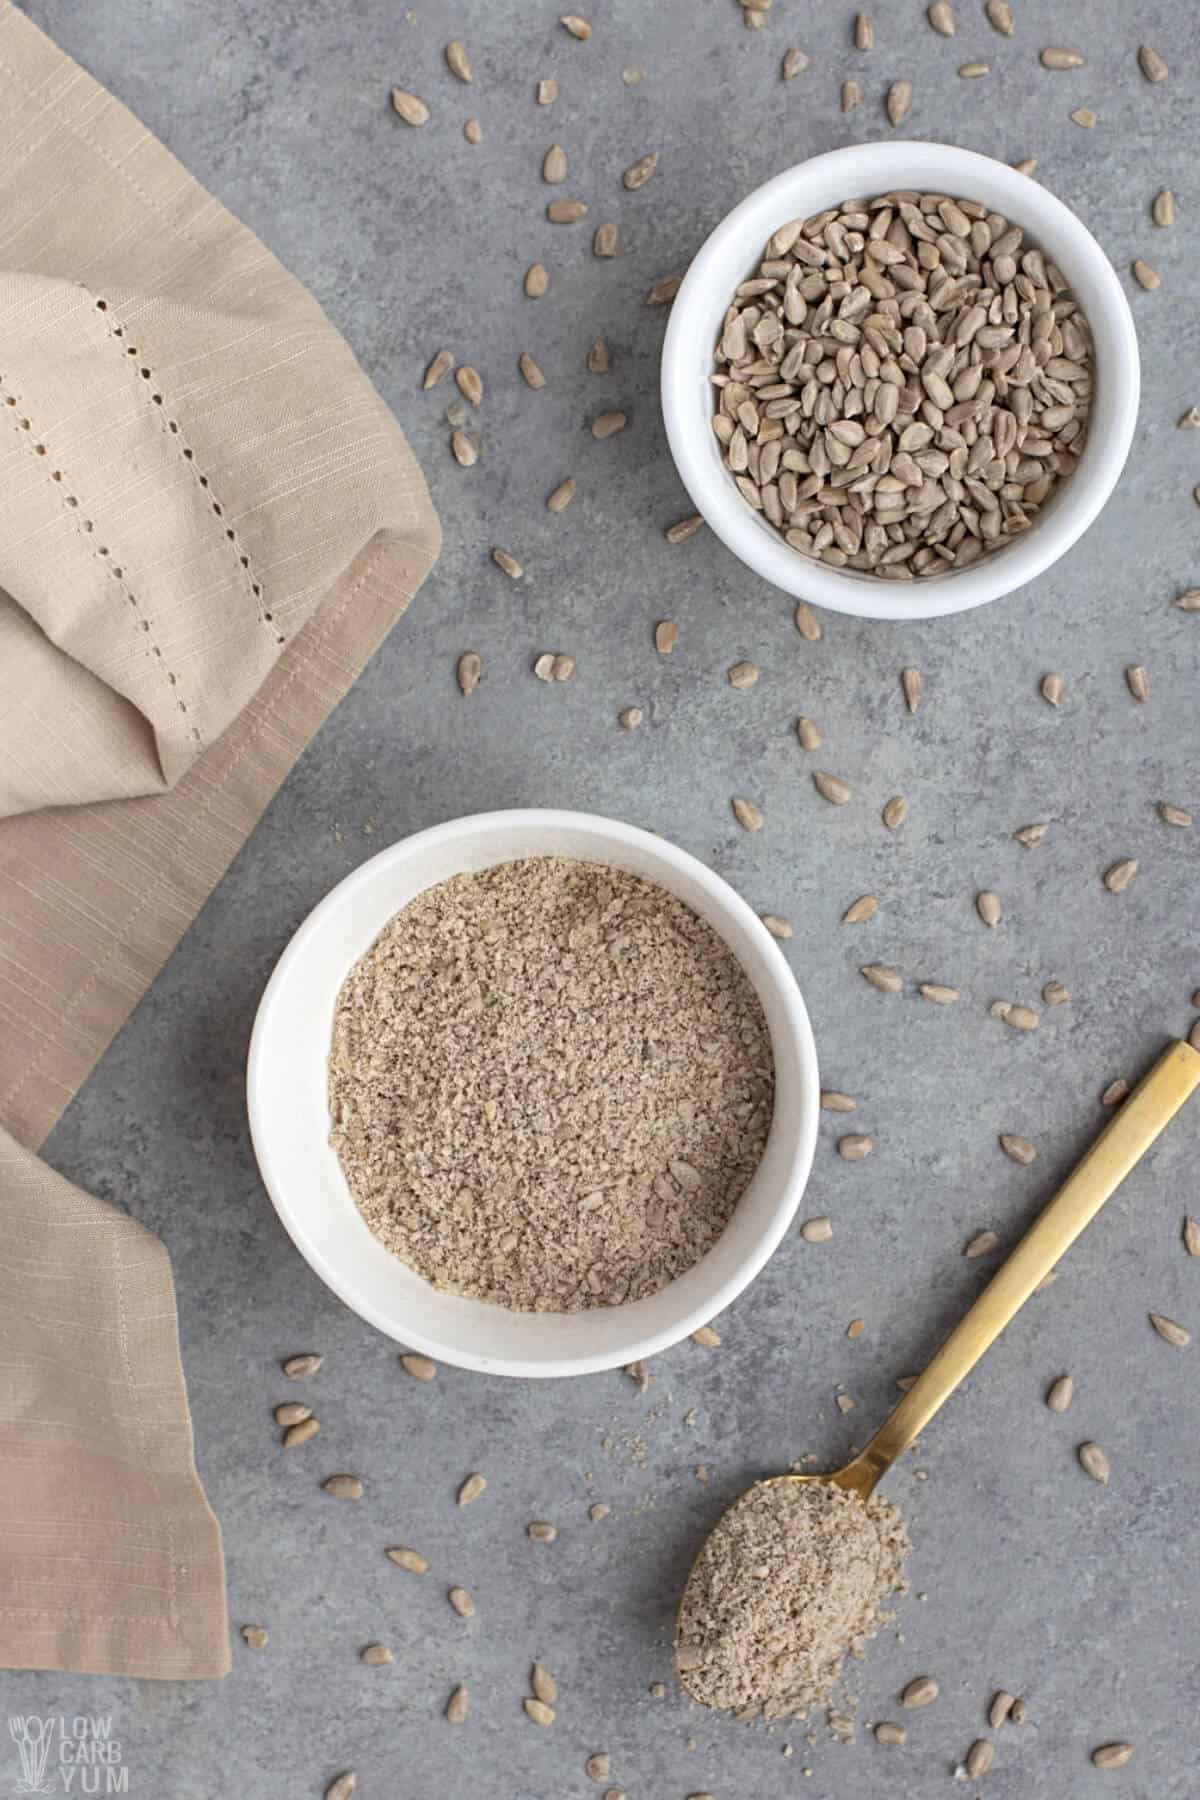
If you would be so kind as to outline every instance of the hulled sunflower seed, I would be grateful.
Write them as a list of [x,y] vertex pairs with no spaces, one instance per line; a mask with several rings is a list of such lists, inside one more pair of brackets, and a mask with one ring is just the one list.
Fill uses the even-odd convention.
[[350,1800],[356,1788],[356,1774],[352,1771],[347,1771],[335,1778],[325,1790],[324,1800]]
[[298,1402],[290,1402],[281,1404],[275,1408],[274,1415],[275,1421],[282,1427],[288,1427],[302,1423],[312,1416],[312,1409],[306,1405]]
[[676,646],[679,638],[679,629],[677,623],[671,620],[659,621],[655,628],[655,647],[661,655],[670,655]]
[[460,1617],[467,1618],[473,1617],[475,1613],[475,1605],[472,1597],[468,1590],[458,1585],[449,1589],[447,1595],[448,1601],[452,1608]]
[[947,0],[936,0],[927,10],[927,18],[932,28],[941,35],[948,37],[955,36],[956,25],[953,9]]
[[526,1714],[532,1721],[544,1727],[548,1727],[553,1724],[556,1716],[554,1709],[548,1704],[534,1697],[526,1697],[523,1701],[523,1707]]
[[1101,1104],[1107,1108],[1111,1108],[1120,1104],[1128,1095],[1130,1090],[1129,1083],[1123,1078],[1118,1078],[1106,1086],[1100,1097]]
[[548,1705],[553,1705],[557,1702],[559,1695],[558,1683],[550,1671],[539,1662],[535,1661],[532,1666],[530,1684],[535,1698]]
[[761,671],[757,665],[748,661],[739,661],[730,667],[727,673],[729,684],[737,690],[746,690],[754,686],[760,678]]
[[523,575],[523,566],[509,551],[497,546],[492,549],[491,554],[492,559],[501,570],[513,580],[519,580]]
[[960,997],[959,990],[944,984],[926,982],[918,984],[918,991],[922,997],[934,1004],[943,1005],[954,1004]]
[[903,987],[903,979],[898,970],[884,965],[870,964],[862,967],[861,972],[865,979],[874,987],[880,991],[888,993],[899,993]]
[[473,82],[473,72],[465,46],[461,41],[455,40],[447,45],[444,54],[447,65],[452,73],[461,81],[468,84]]
[[454,357],[448,350],[440,350],[427,366],[423,380],[423,389],[428,390],[437,385],[454,366]]
[[921,673],[913,668],[906,668],[901,671],[901,684],[906,704],[910,714],[916,714],[921,704],[923,684]]
[[958,73],[961,79],[978,79],[984,77],[990,73],[990,65],[980,60],[963,64],[959,68]]
[[1050,70],[1059,71],[1073,70],[1083,66],[1085,57],[1074,49],[1062,47],[1047,47],[1040,52],[1040,60],[1043,66]]
[[778,940],[790,940],[794,935],[794,929],[790,922],[782,916],[770,914],[761,914],[761,918],[764,925],[770,934]]
[[460,1724],[466,1720],[469,1710],[469,1690],[464,1686],[460,1685],[453,1690],[448,1700],[445,1711],[446,1720],[453,1724]]
[[574,676],[576,666],[573,658],[562,653],[551,653],[547,652],[539,655],[533,663],[533,672],[538,679],[548,683],[568,681]]
[[821,746],[824,740],[819,728],[812,719],[802,716],[797,720],[796,727],[797,736],[802,748],[806,750],[813,750]]
[[1155,1331],[1162,1339],[1173,1347],[1184,1348],[1191,1343],[1191,1332],[1169,1317],[1152,1311],[1148,1316]]
[[286,1429],[281,1440],[284,1448],[300,1447],[311,1440],[319,1433],[320,1427],[319,1420],[313,1415]]
[[1047,1390],[1045,1402],[1049,1409],[1058,1414],[1064,1414],[1071,1406],[1074,1395],[1074,1383],[1071,1375],[1063,1375],[1056,1379]]
[[1147,671],[1143,665],[1134,665],[1127,668],[1125,672],[1125,678],[1131,695],[1137,700],[1144,703],[1148,698],[1149,685]]
[[1161,275],[1150,265],[1141,258],[1133,260],[1132,271],[1136,280],[1142,288],[1148,291],[1156,291],[1161,285]]
[[568,167],[566,153],[560,144],[552,144],[545,153],[542,166],[542,175],[545,182],[552,185],[557,185],[566,179]]
[[1152,215],[1155,225],[1165,228],[1173,226],[1176,221],[1176,209],[1174,196],[1171,190],[1163,189],[1155,196],[1152,206]]
[[963,1254],[965,1258],[973,1260],[992,1253],[1000,1246],[999,1234],[992,1230],[985,1230],[972,1237],[964,1247]]
[[722,1341],[719,1333],[710,1325],[703,1325],[690,1334],[693,1341],[705,1348],[715,1348],[720,1347]]
[[390,1648],[382,1644],[375,1643],[364,1647],[360,1653],[360,1661],[368,1666],[385,1666],[394,1663],[394,1655]]
[[1134,879],[1138,870],[1138,860],[1134,858],[1126,858],[1110,866],[1103,876],[1103,884],[1110,892],[1119,894],[1125,891]]
[[1002,917],[1002,905],[999,897],[994,891],[986,890],[980,892],[976,898],[976,909],[981,920],[990,928],[996,928]]
[[570,504],[576,492],[576,481],[572,478],[568,477],[555,488],[547,498],[546,505],[549,510],[554,513],[560,513]]
[[1200,407],[1193,406],[1177,420],[1177,429],[1200,429]]
[[828,1217],[818,1216],[805,1222],[801,1228],[801,1236],[808,1243],[824,1243],[830,1241],[833,1235],[833,1229],[832,1224]]
[[533,298],[540,298],[544,296],[548,288],[548,274],[544,265],[536,261],[527,271],[524,280],[524,291],[527,296]]
[[994,1695],[989,1708],[989,1723],[992,1729],[998,1729],[1009,1719],[1016,1697],[1004,1690],[1000,1690]]
[[878,899],[870,894],[861,896],[852,903],[843,914],[842,922],[846,924],[855,924],[866,921],[874,917],[878,910]]
[[1038,158],[1026,158],[1012,165],[1015,171],[1031,178],[1035,175]]
[[1127,1742],[1113,1742],[1098,1747],[1092,1751],[1090,1760],[1096,1768],[1106,1771],[1120,1769],[1127,1765],[1134,1753],[1134,1746]]
[[472,118],[465,122],[463,128],[463,134],[468,143],[476,146],[482,142],[483,136],[482,126],[478,119]]
[[873,1735],[880,1744],[891,1746],[903,1746],[907,1740],[907,1733],[904,1727],[896,1723],[888,1721],[878,1722],[874,1727]]
[[530,1539],[536,1542],[549,1544],[554,1542],[557,1536],[557,1528],[554,1524],[547,1521],[532,1521],[526,1526],[527,1534]]
[[416,1574],[424,1574],[428,1568],[427,1560],[415,1550],[407,1547],[399,1546],[387,1548],[386,1555],[393,1563],[409,1572]]
[[762,811],[754,801],[743,797],[734,797],[731,803],[735,818],[746,832],[756,832],[762,829],[765,821]]
[[262,1649],[268,1646],[269,1640],[269,1633],[266,1628],[258,1625],[246,1625],[241,1628],[241,1634],[248,1647],[254,1649]]
[[861,13],[856,15],[854,26],[854,39],[855,47],[861,51],[870,50],[874,45],[874,31],[873,20],[869,14]]
[[1040,691],[1043,697],[1051,706],[1058,707],[1061,703],[1065,689],[1065,684],[1062,676],[1056,673],[1049,673],[1044,676],[1040,685]]
[[869,1136],[862,1134],[849,1134],[839,1139],[837,1145],[838,1154],[843,1160],[854,1161],[863,1160],[869,1156],[875,1147],[874,1140]]
[[820,1096],[820,1105],[823,1110],[844,1114],[853,1112],[857,1110],[857,1102],[851,1095],[835,1090],[822,1090]]
[[477,443],[467,432],[457,428],[451,435],[451,449],[456,461],[463,467],[472,467],[477,462],[479,452]]
[[464,696],[470,695],[477,688],[482,677],[483,669],[482,659],[478,653],[469,651],[462,654],[458,660],[456,673],[459,687]]
[[1172,605],[1179,610],[1186,612],[1200,612],[1200,588],[1184,590],[1173,600]]
[[847,805],[852,796],[852,791],[848,783],[839,777],[824,771],[814,771],[812,779],[817,790],[826,801],[835,806]]
[[655,172],[658,164],[658,157],[656,153],[648,153],[626,169],[622,178],[624,187],[629,191],[637,191],[646,185]]
[[487,1479],[480,1473],[476,1472],[468,1475],[461,1485],[456,1496],[457,1505],[461,1508],[470,1504],[481,1496],[487,1487]]
[[1089,107],[1080,107],[1073,110],[1069,116],[1072,122],[1084,129],[1093,130],[1098,121],[1098,115]]
[[590,347],[586,360],[588,371],[595,374],[603,374],[609,372],[611,361],[609,348],[605,340],[601,338],[597,338]]
[[1084,1470],[1093,1480],[1102,1485],[1108,1485],[1111,1475],[1111,1464],[1107,1453],[1096,1443],[1088,1441],[1079,1446],[1077,1452],[1078,1461]]
[[334,1498],[356,1501],[363,1497],[364,1485],[360,1478],[351,1474],[333,1474],[322,1483],[323,1490]]
[[911,81],[903,78],[892,83],[886,95],[886,110],[889,120],[893,126],[898,126],[907,116],[911,108],[913,89]]
[[618,720],[623,729],[631,732],[637,729],[643,722],[643,713],[641,708],[635,707],[629,707],[621,711],[618,715]]
[[560,22],[570,35],[577,39],[585,41],[592,37],[592,26],[585,16],[571,14],[561,16]]
[[901,1704],[906,1708],[915,1709],[926,1707],[937,1699],[940,1690],[937,1681],[928,1676],[920,1676],[909,1682],[904,1688],[899,1696]]
[[668,304],[674,299],[682,283],[682,276],[671,275],[657,279],[646,294],[645,303],[651,306],[660,306]]
[[1042,998],[1045,1004],[1049,1006],[1059,1005],[1068,1003],[1071,998],[1070,990],[1060,981],[1056,980],[1050,980],[1042,987]]
[[898,829],[906,820],[908,813],[908,803],[905,797],[900,794],[890,799],[885,805],[881,813],[882,820],[886,827],[893,830]]
[[965,1767],[968,1779],[973,1780],[979,1779],[990,1770],[994,1759],[994,1745],[990,1740],[980,1739],[972,1744],[965,1760]]
[[1200,1257],[1200,1221],[1189,1216],[1185,1215],[1182,1230],[1182,1235],[1185,1248],[1188,1254],[1193,1257]]
[[810,59],[804,51],[796,47],[791,47],[785,53],[782,60],[781,72],[783,80],[790,81],[808,67]]
[[811,607],[807,602],[801,601],[796,607],[794,613],[794,623],[797,630],[806,641],[815,642],[822,640],[823,630],[821,622]]
[[1039,1016],[1035,1010],[1024,1005],[1001,1000],[993,1003],[989,1010],[992,1016],[1002,1020],[1016,1030],[1036,1030],[1040,1022]]
[[610,1773],[610,1757],[608,1753],[601,1752],[590,1755],[584,1764],[585,1772],[590,1779],[598,1782],[607,1780]]
[[590,429],[593,439],[604,440],[622,431],[627,423],[627,415],[620,411],[610,411],[597,416],[593,421]]
[[312,1353],[306,1353],[289,1357],[282,1364],[283,1372],[291,1379],[303,1378],[316,1373],[323,1364],[323,1356]]
[[593,254],[598,258],[613,258],[619,254],[619,229],[616,223],[606,222],[597,226],[593,239]]
[[1012,9],[1007,0],[987,0],[985,12],[989,22],[999,34],[1010,37],[1014,34],[1014,17]]
[[696,514],[675,522],[666,530],[665,536],[669,544],[675,545],[684,542],[701,529],[704,523],[702,515]]
[[425,125],[430,117],[430,109],[418,96],[395,87],[391,92],[391,102],[395,112],[408,126],[419,127]]
[[600,1522],[605,1518],[609,1516],[612,1510],[610,1506],[602,1502],[595,1502],[589,1508],[589,1519],[593,1522]]
[[1010,1159],[1024,1166],[1029,1166],[1035,1159],[1037,1154],[1036,1147],[1028,1140],[1016,1134],[1000,1134],[998,1140],[1001,1148]]
[[409,1376],[421,1382],[429,1382],[435,1379],[437,1372],[437,1365],[426,1356],[415,1353],[403,1353],[399,1358],[401,1365]]
[[1157,84],[1167,79],[1169,71],[1166,61],[1157,50],[1147,45],[1143,45],[1138,48],[1137,58],[1140,69],[1147,81]]
[[1018,829],[1013,835],[1015,840],[1027,848],[1034,848],[1043,841],[1049,829],[1049,825],[1045,823],[1036,823]]
[[554,103],[558,96],[558,84],[555,78],[543,78],[538,81],[536,89],[536,95],[537,105],[548,106]]
[[848,79],[842,83],[840,101],[843,114],[853,111],[862,101],[862,89],[860,83],[853,79]]
[[577,222],[587,215],[588,209],[586,202],[576,199],[559,199],[550,202],[546,209],[546,216],[549,221],[556,224],[569,224]]

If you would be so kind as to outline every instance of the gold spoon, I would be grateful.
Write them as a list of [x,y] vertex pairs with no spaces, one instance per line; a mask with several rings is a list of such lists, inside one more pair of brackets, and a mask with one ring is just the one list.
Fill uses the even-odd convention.
[[1175,1040],[1136,1087],[866,1447],[846,1465],[833,1473],[773,1476],[770,1481],[825,1482],[854,1492],[865,1502],[884,1475],[911,1444],[1077,1238],[1200,1082],[1200,1055],[1186,1043]]

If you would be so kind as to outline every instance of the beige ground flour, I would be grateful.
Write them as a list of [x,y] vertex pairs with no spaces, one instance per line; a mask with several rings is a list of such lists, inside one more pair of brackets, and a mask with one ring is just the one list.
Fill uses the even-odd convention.
[[348,975],[336,1008],[330,1064],[331,1138],[362,1216],[383,1243],[437,1286],[520,1310],[574,1311],[650,1295],[699,1259],[719,1237],[762,1155],[773,1109],[773,1066],[765,1018],[748,979],[716,933],[662,887],[604,865],[536,857],[453,878],[420,896],[394,919]]
[[725,1514],[704,1545],[687,1583],[676,1641],[676,1666],[686,1691],[706,1705],[770,1717],[803,1712],[828,1697],[846,1656],[877,1630],[886,1596],[897,1584],[907,1541],[900,1515],[889,1503],[875,1499],[864,1505],[856,1496],[830,1485],[776,1480],[757,1484]]

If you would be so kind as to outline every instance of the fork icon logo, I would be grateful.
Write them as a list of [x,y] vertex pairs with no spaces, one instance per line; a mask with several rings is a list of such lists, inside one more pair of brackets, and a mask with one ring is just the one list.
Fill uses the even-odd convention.
[[22,1773],[15,1792],[22,1794],[51,1794],[57,1791],[55,1782],[46,1779],[46,1771],[52,1745],[55,1721],[51,1716],[41,1720],[35,1716],[14,1716],[9,1719],[10,1733],[18,1749]]

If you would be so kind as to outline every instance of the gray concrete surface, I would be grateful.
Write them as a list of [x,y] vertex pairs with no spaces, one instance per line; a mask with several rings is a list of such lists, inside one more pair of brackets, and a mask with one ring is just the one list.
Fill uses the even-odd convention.
[[[1011,1241],[1103,1119],[1098,1093],[1188,1028],[1198,984],[1195,834],[1162,826],[1155,802],[1197,805],[1196,621],[1169,606],[1194,581],[1200,438],[1174,426],[1200,392],[1195,288],[1198,131],[1193,17],[1186,1],[1016,0],[1018,36],[1004,42],[965,0],[955,42],[933,35],[916,0],[876,0],[876,50],[850,49],[851,7],[777,2],[765,31],[745,32],[733,0],[597,1],[592,42],[568,39],[551,6],[278,0],[29,0],[29,12],[118,94],[316,290],[396,409],[427,471],[447,532],[443,558],[409,615],[304,759],[178,953],[50,1141],[53,1162],[162,1233],[174,1262],[200,1466],[226,1533],[231,1620],[269,1625],[268,1650],[236,1649],[226,1684],[185,1687],[58,1676],[0,1676],[0,1711],[111,1715],[135,1796],[299,1800],[353,1766],[363,1800],[559,1800],[596,1793],[582,1766],[600,1748],[630,1800],[975,1794],[950,1782],[998,1686],[1028,1696],[1029,1723],[998,1734],[995,1768],[978,1790],[998,1800],[1079,1800],[1103,1792],[1191,1800],[1199,1790],[1195,1520],[1200,1406],[1192,1359],[1153,1336],[1149,1308],[1200,1328],[1200,1271],[1179,1240],[1195,1192],[1200,1109],[1177,1123],[889,1484],[913,1529],[912,1592],[848,1684],[864,1728],[851,1748],[814,1729],[737,1725],[648,1690],[669,1677],[669,1627],[682,1576],[704,1532],[748,1478],[807,1453],[833,1465],[887,1408],[986,1275],[960,1249],[983,1226]],[[291,930],[334,882],[379,845],[463,810],[549,803],[618,814],[669,834],[797,928],[787,952],[811,1008],[826,1080],[854,1092],[879,1149],[865,1165],[841,1164],[827,1115],[804,1213],[834,1217],[833,1244],[811,1249],[795,1233],[723,1321],[719,1352],[686,1343],[660,1359],[644,1397],[620,1374],[539,1387],[445,1371],[431,1387],[404,1378],[393,1346],[341,1307],[288,1243],[257,1180],[242,1115],[242,1062],[257,994]],[[704,535],[672,550],[662,528],[690,509],[668,459],[654,392],[663,316],[641,304],[651,280],[680,269],[723,211],[776,169],[827,147],[887,135],[881,96],[902,73],[916,88],[904,135],[944,137],[1009,160],[1037,153],[1042,177],[1092,226],[1122,272],[1140,254],[1163,271],[1157,295],[1130,288],[1144,356],[1144,401],[1131,465],[1099,524],[1036,586],[964,619],[900,628],[826,616],[823,642],[803,643],[785,602]],[[443,343],[484,373],[483,461],[463,472],[447,451],[449,389],[420,393],[424,362]],[[320,1349],[318,1443],[284,1458],[271,1419],[285,1353]],[[800,710],[816,716],[855,801],[836,811],[817,798],[791,728]],[[963,989],[954,1010],[873,993],[855,972],[870,957]],[[592,218],[570,231],[546,225],[539,161],[557,139]],[[899,1686],[928,1671],[942,1688],[901,1749],[880,1748],[864,1725],[895,1714]],[[1074,996],[1025,1036],[987,1016],[996,996],[1033,1000],[1051,976]],[[534,1655],[560,1676],[559,1722],[543,1733],[519,1709]],[[435,119],[415,133],[388,114],[391,83],[425,95]],[[317,1483],[333,1469],[359,1470],[370,1486],[357,1508],[330,1502]],[[578,679],[550,689],[528,673],[546,647],[576,656]],[[485,655],[488,678],[469,703],[454,688],[454,659],[469,646]],[[1137,1741],[1128,1771],[1099,1776],[1087,1754],[1111,1737]],[[397,1538],[425,1548],[432,1573],[415,1582],[381,1558]],[[1037,48],[1066,40],[1088,53],[1075,76],[1039,70]],[[1089,1437],[1113,1457],[1107,1490],[1084,1477],[1073,1453]],[[622,258],[593,261],[590,225],[611,216],[623,227]],[[477,81],[463,89],[440,60],[451,36],[469,42]],[[735,791],[759,798],[768,827],[747,838],[728,813]],[[620,171],[650,148],[662,166],[640,195],[621,191]],[[1070,1369],[1079,1394],[1064,1419],[1041,1404],[1049,1380]],[[1140,40],[1168,56],[1171,81],[1150,87],[1133,60]],[[594,444],[586,422],[613,405],[632,415],[624,436]],[[1024,1132],[1041,1150],[1030,1170],[1000,1155],[997,1132]],[[902,665],[924,670],[927,701],[910,720],[897,685]],[[1101,887],[1103,868],[1131,854],[1142,872],[1120,899]],[[971,905],[982,885],[1004,896],[1005,923],[989,934]],[[468,1515],[452,1505],[459,1479],[478,1467],[491,1486]],[[529,573],[514,587],[486,559],[495,541],[516,550]],[[442,1598],[449,1579],[474,1589],[479,1615],[463,1625]],[[731,692],[723,671],[741,656],[766,670],[753,693]],[[469,1724],[450,1729],[441,1708],[457,1681],[474,1694]],[[1175,230],[1153,228],[1149,201],[1166,184],[1180,199]],[[865,890],[882,899],[874,923],[843,928],[842,909]],[[536,256],[552,270],[547,299],[525,301],[520,276]],[[896,791],[912,803],[904,831],[884,831],[878,809]],[[545,366],[547,389],[531,394],[514,368],[525,347]],[[1009,834],[1037,818],[1054,821],[1046,844],[1026,853]],[[580,496],[559,519],[541,503],[569,471]],[[865,105],[843,119],[837,89],[851,72],[865,83]],[[394,1646],[391,1669],[363,1669],[356,1654],[372,1638]],[[596,333],[615,350],[608,378],[583,369]],[[679,650],[658,659],[651,627],[678,619]],[[778,73],[791,42],[813,59],[791,86]],[[1037,697],[1048,669],[1068,682],[1060,712]],[[1148,667],[1150,703],[1133,703],[1122,670]],[[531,1517],[558,1521],[553,1547],[525,1539]],[[562,84],[552,111],[533,104],[542,74]],[[627,737],[615,714],[636,702],[648,723]],[[993,73],[969,85],[955,71],[979,55]],[[1081,102],[1100,114],[1092,133],[1067,118]],[[462,140],[467,116],[483,120],[483,147]]]

